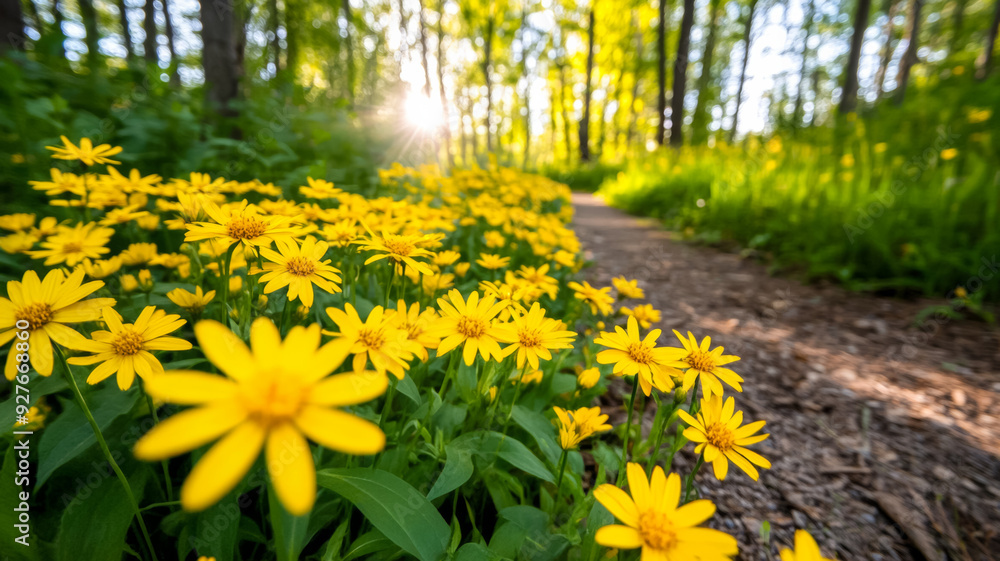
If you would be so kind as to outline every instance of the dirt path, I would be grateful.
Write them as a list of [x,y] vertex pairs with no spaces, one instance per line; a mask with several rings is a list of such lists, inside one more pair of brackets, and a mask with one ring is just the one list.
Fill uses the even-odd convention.
[[[719,508],[713,524],[739,538],[742,560],[776,560],[777,546],[790,544],[796,527],[811,530],[826,554],[842,560],[1000,560],[1000,347],[997,336],[978,322],[946,320],[916,328],[911,324],[917,312],[934,302],[909,302],[848,292],[836,286],[803,286],[795,280],[769,277],[764,267],[735,255],[672,241],[669,232],[608,207],[589,194],[574,194],[575,228],[595,266],[587,271],[592,281],[606,287],[619,274],[639,279],[649,301],[663,312],[661,344],[677,345],[669,329],[690,330],[743,359],[733,366],[746,379],[744,393],[737,396],[737,405],[750,420],[765,419],[772,437],[756,448],[774,464],[756,483],[733,469],[723,485],[704,472],[698,481]],[[770,552],[759,536],[762,519],[771,523]]]

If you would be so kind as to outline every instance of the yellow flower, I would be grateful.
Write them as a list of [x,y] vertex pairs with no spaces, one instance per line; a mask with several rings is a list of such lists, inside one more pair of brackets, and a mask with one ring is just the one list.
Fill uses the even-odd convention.
[[486,241],[486,246],[490,248],[503,248],[506,244],[506,240],[504,236],[501,232],[494,230],[484,232],[484,237]]
[[139,288],[139,283],[135,276],[128,274],[123,274],[120,279],[121,288],[125,293],[129,293],[133,292]]
[[487,270],[494,270],[503,268],[509,265],[510,259],[509,257],[502,257],[498,255],[483,253],[475,262]]
[[322,179],[315,180],[311,177],[307,177],[308,186],[300,186],[299,191],[302,195],[310,198],[319,199],[334,198],[344,192],[340,189],[335,187],[333,183]]
[[577,256],[569,251],[560,250],[555,253],[553,257],[556,263],[561,266],[575,271],[577,264]]
[[440,342],[440,337],[432,330],[438,319],[438,313],[432,308],[427,308],[421,311],[419,303],[415,302],[408,309],[404,301],[399,299],[396,309],[386,311],[387,317],[394,323],[397,328],[406,332],[407,336],[407,350],[412,354],[419,357],[425,361],[430,357],[426,349],[436,349]]
[[99,259],[101,255],[110,251],[106,246],[114,232],[112,228],[103,228],[94,223],[85,224],[81,223],[73,227],[59,226],[56,232],[40,244],[42,249],[29,252],[30,257],[37,259],[45,259],[44,264],[47,266],[64,263],[71,268],[87,258],[92,259]]
[[960,286],[956,288],[954,292],[956,297],[963,299],[967,298],[968,294],[967,290],[963,287]]
[[440,291],[454,287],[454,275],[450,273],[437,273],[422,277],[420,281],[423,291],[426,295],[431,296]]
[[602,332],[593,342],[609,348],[597,353],[596,358],[599,364],[614,364],[613,373],[624,376],[636,375],[644,395],[649,396],[653,387],[665,392],[673,389],[674,385],[673,376],[680,376],[680,371],[676,368],[684,365],[677,360],[679,354],[678,349],[656,348],[656,341],[662,330],[656,329],[649,332],[645,338],[641,338],[635,317],[628,317],[627,330],[615,325],[615,332]]
[[346,219],[341,221],[326,225],[323,228],[319,233],[328,241],[331,246],[340,248],[347,247],[358,238],[359,232],[354,219]]
[[459,252],[451,250],[444,250],[435,254],[432,260],[433,264],[439,267],[443,267],[451,265],[461,258],[461,254]]
[[[83,269],[75,269],[67,278],[61,270],[50,270],[42,281],[34,271],[26,271],[21,281],[8,281],[7,286],[9,299],[0,297],[0,346],[8,344],[24,326],[18,327],[18,322],[26,321],[30,332],[28,352],[31,366],[41,375],[50,376],[53,370],[53,355],[52,342],[71,349],[84,338],[66,324],[95,321],[101,317],[101,308],[115,305],[115,300],[111,298],[83,299],[104,286],[102,281],[94,281],[83,284],[84,273]],[[5,370],[5,377],[11,381],[19,370],[17,357],[20,353],[12,350],[8,354]]]
[[642,328],[646,329],[650,328],[653,323],[661,321],[661,312],[657,310],[650,304],[639,305],[634,308],[629,308],[624,306],[620,307],[619,312],[626,315],[631,316],[636,318]]
[[389,383],[384,375],[371,372],[328,375],[341,365],[346,355],[331,344],[320,347],[320,325],[293,327],[283,342],[274,324],[268,318],[259,318],[251,325],[251,349],[225,326],[212,320],[200,321],[195,327],[195,334],[206,357],[226,375],[222,376],[193,371],[170,371],[147,382],[146,389],[153,398],[168,403],[198,406],[165,419],[136,443],[133,453],[143,461],[158,461],[182,454],[219,439],[197,462],[181,488],[181,504],[188,511],[201,511],[216,503],[240,482],[264,448],[267,466],[276,495],[289,513],[300,516],[310,511],[316,498],[316,481],[313,453],[306,438],[327,448],[349,454],[374,454],[384,449],[385,435],[375,424],[335,408],[366,402],[383,394]]
[[313,285],[329,293],[341,293],[339,270],[330,265],[331,260],[322,260],[328,249],[328,244],[308,235],[300,247],[292,240],[280,239],[276,241],[278,252],[267,248],[260,248],[261,256],[269,262],[263,264],[263,274],[258,281],[267,283],[264,288],[264,293],[269,294],[283,287],[288,286],[287,300],[300,299],[305,306],[311,308],[314,300]]
[[887,143],[883,142],[881,142],[874,145],[874,150],[876,154],[880,154],[886,152],[888,147]]
[[689,331],[687,339],[676,330],[672,331],[683,345],[684,349],[679,360],[683,361],[687,369],[683,377],[683,389],[688,392],[693,386],[696,380],[700,378],[702,387],[705,397],[709,397],[714,394],[723,395],[723,387],[720,380],[742,393],[743,378],[733,371],[722,366],[741,360],[737,356],[723,355],[724,348],[720,347],[710,350],[711,337],[705,337],[699,346],[694,336]]
[[126,266],[135,266],[151,264],[158,256],[158,249],[155,243],[133,243],[125,250],[119,254],[122,264]]
[[56,168],[51,168],[50,173],[51,181],[28,181],[34,190],[45,191],[47,195],[51,197],[65,193],[71,193],[77,195],[83,195],[83,178],[71,173],[64,173]]
[[19,213],[1,216],[0,217],[0,228],[14,232],[18,232],[32,228],[34,225],[36,217],[35,214]]
[[552,357],[550,350],[572,348],[572,341],[576,336],[575,332],[564,330],[562,323],[554,319],[545,317],[545,312],[536,301],[525,315],[512,315],[510,323],[498,325],[494,328],[496,339],[502,342],[510,344],[503,349],[502,356],[506,357],[517,351],[516,362],[517,368],[523,368],[526,362],[534,369],[539,369],[539,358],[550,361]]
[[574,291],[574,297],[588,304],[593,314],[610,315],[613,310],[612,305],[614,301],[610,294],[610,287],[598,289],[592,286],[587,281],[582,284],[575,282],[571,282],[566,285]]
[[353,354],[353,368],[357,373],[364,370],[369,359],[378,372],[384,374],[387,370],[399,379],[403,379],[409,366],[408,361],[413,358],[407,343],[407,332],[396,327],[395,319],[386,313],[382,306],[377,306],[372,309],[365,321],[361,320],[356,310],[351,304],[345,304],[346,311],[331,307],[326,308],[326,312],[339,328],[340,332],[324,331],[324,334],[337,336],[329,345],[342,351],[344,355]]
[[415,269],[422,274],[429,275],[433,273],[427,264],[414,260],[419,257],[426,257],[432,255],[429,250],[419,247],[419,244],[428,242],[433,236],[429,235],[408,235],[392,234],[384,231],[380,237],[375,234],[365,225],[364,226],[370,237],[353,242],[362,246],[361,249],[365,251],[376,251],[375,255],[367,259],[364,264],[368,265],[379,260],[389,258],[392,262]]
[[[16,424],[13,430],[20,431],[33,431],[38,430],[44,427],[46,418],[50,408],[44,405],[43,401],[40,399],[37,406],[31,406],[24,416],[28,422],[21,424]],[[19,435],[20,438],[25,435]]]
[[122,152],[122,147],[113,147],[108,144],[102,144],[95,147],[89,138],[82,138],[79,142],[79,146],[74,145],[66,136],[60,136],[64,146],[47,146],[46,148],[55,152],[51,158],[66,160],[78,160],[88,166],[96,164],[113,164],[117,165],[121,163],[112,159],[108,158]]
[[37,240],[37,238],[28,232],[21,231],[0,238],[0,249],[9,254],[26,253],[32,248]]
[[617,291],[620,298],[635,299],[640,299],[645,298],[644,290],[638,286],[638,280],[634,279],[630,281],[623,276],[612,278],[612,283]]
[[151,272],[147,269],[143,269],[138,272],[137,279],[138,288],[145,292],[150,292],[154,288],[155,282],[152,277]]
[[559,422],[559,430],[560,446],[565,450],[575,449],[581,441],[598,432],[603,432],[612,429],[611,425],[607,424],[608,415],[601,413],[600,407],[580,408],[574,411],[568,411],[558,407],[553,407]]
[[586,389],[591,389],[600,381],[601,375],[600,371],[596,366],[582,371],[577,375],[577,379],[580,386]]
[[768,434],[755,435],[765,424],[765,421],[757,421],[741,427],[743,420],[743,411],[734,412],[735,406],[734,397],[729,397],[723,402],[721,395],[714,395],[701,401],[701,408],[697,414],[697,420],[684,410],[678,410],[679,417],[690,425],[682,434],[691,441],[698,443],[694,451],[699,454],[704,453],[704,460],[713,464],[714,472],[718,480],[724,480],[728,471],[728,460],[733,462],[756,481],[759,475],[752,463],[767,469],[772,466],[765,458],[745,447],[768,438]]
[[556,298],[559,287],[559,281],[547,274],[550,268],[548,264],[544,264],[539,267],[522,266],[516,273],[516,277],[520,278],[526,284],[549,296],[553,300]]
[[464,278],[472,264],[468,262],[461,262],[463,263],[458,263],[454,265],[454,269],[455,273],[460,277]]
[[160,219],[160,215],[148,214],[143,216],[136,218],[136,224],[142,229],[150,231],[155,231],[159,225]]
[[959,151],[954,148],[950,148],[943,150],[940,154],[941,158],[946,161],[954,159],[958,155]]
[[216,294],[214,290],[204,293],[201,286],[196,286],[195,294],[181,288],[176,288],[166,293],[167,298],[180,307],[184,309],[193,315],[197,316],[203,312],[205,307],[213,300]]
[[968,122],[972,124],[980,123],[989,120],[992,115],[992,111],[989,109],[974,109],[969,112],[968,118]]
[[823,557],[816,541],[806,530],[797,530],[795,533],[795,551],[785,548],[780,551],[780,557],[781,561],[833,561]]
[[88,277],[95,279],[103,279],[117,272],[121,269],[122,263],[120,256],[115,256],[105,260],[96,260],[84,259],[81,266]]
[[248,208],[246,199],[234,206],[230,205],[220,207],[206,200],[203,209],[214,222],[200,222],[188,224],[184,241],[219,240],[227,250],[232,244],[241,243],[245,248],[269,246],[276,239],[288,239],[299,233],[298,229],[289,225],[293,217],[279,216],[265,216],[252,207]]
[[144,210],[138,210],[140,205],[131,205],[126,207],[109,210],[106,214],[99,222],[100,225],[107,226],[112,226],[125,224],[131,221],[151,216],[149,212]]
[[522,372],[515,371],[509,378],[512,384],[518,384],[516,383],[527,384],[532,383],[539,384],[544,380],[544,374],[542,370],[534,370],[529,372],[520,371]]
[[191,343],[183,339],[165,336],[187,323],[177,315],[168,315],[164,310],[158,310],[153,306],[146,306],[133,324],[123,324],[121,315],[110,307],[103,308],[103,319],[109,330],[96,331],[91,334],[91,339],[78,343],[77,349],[95,354],[89,356],[73,357],[68,359],[69,364],[90,365],[100,363],[91,373],[87,380],[88,384],[96,384],[116,373],[118,385],[123,392],[131,387],[136,373],[147,382],[155,375],[163,374],[163,367],[150,351],[164,350],[173,351],[192,349]]
[[738,554],[737,540],[721,531],[697,526],[710,518],[715,512],[715,505],[709,500],[696,500],[681,506],[681,478],[674,472],[667,477],[660,466],[655,467],[649,481],[639,463],[628,463],[627,474],[631,496],[613,485],[603,484],[595,489],[594,497],[624,525],[606,525],[596,532],[595,541],[600,545],[621,549],[642,548],[642,559],[661,561],[723,561]]
[[473,291],[466,301],[458,290],[452,289],[445,298],[437,299],[442,318],[438,320],[438,332],[443,338],[437,350],[437,356],[443,356],[460,345],[464,345],[462,353],[466,365],[472,365],[478,352],[487,362],[492,358],[500,362],[504,357],[497,340],[499,333],[492,320],[504,309],[505,304],[496,302],[494,297],[488,295],[480,299],[478,292]]

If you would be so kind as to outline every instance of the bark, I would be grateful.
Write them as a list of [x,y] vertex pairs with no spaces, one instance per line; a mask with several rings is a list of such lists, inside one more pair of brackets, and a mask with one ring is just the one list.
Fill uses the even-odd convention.
[[804,25],[805,35],[803,42],[799,75],[795,103],[793,113],[793,127],[797,128],[801,125],[803,117],[802,113],[803,109],[805,90],[805,84],[807,80],[807,69],[809,49],[808,44],[813,32],[815,12],[815,0],[809,0],[808,10],[806,12]]
[[[345,22],[344,30],[345,34],[344,40],[346,47],[347,82],[346,91],[349,102],[353,105],[355,98],[355,87],[356,75],[353,44],[353,38],[351,34],[352,15],[350,3],[350,0],[342,0],[341,8]],[[421,15],[421,29],[423,34],[423,19]]]
[[696,86],[698,94],[692,122],[692,144],[703,144],[707,139],[710,120],[707,107],[711,93],[712,79],[712,67],[714,60],[714,50],[721,16],[720,9],[722,5],[722,0],[710,0],[709,29],[705,44],[701,62],[701,71]]
[[592,93],[592,78],[594,58],[594,51],[595,33],[594,26],[595,22],[594,15],[594,6],[592,3],[589,15],[588,30],[588,44],[584,99],[583,108],[583,115],[580,122],[578,131],[579,137],[579,150],[581,162],[589,162],[591,158],[589,142],[590,109]]
[[180,84],[179,74],[178,69],[179,63],[175,46],[175,35],[169,5],[169,0],[161,0],[162,2],[165,25],[165,33],[167,41],[168,51],[170,58],[170,83],[175,86]]
[[[643,55],[642,31],[639,25],[639,20],[637,12],[634,9],[632,13],[633,19],[633,25],[635,29],[634,39],[636,44],[635,65],[633,71],[634,79],[632,93],[629,110],[629,122],[625,137],[625,143],[626,149],[631,146],[633,137],[637,122],[636,102],[639,94],[639,89]],[[662,147],[662,133],[665,129],[665,96],[663,103],[664,107],[660,111],[660,117],[658,121],[661,134],[658,140]],[[665,65],[666,56],[665,52],[663,52],[662,59]],[[665,77],[661,90],[665,91]]]
[[123,42],[126,49],[126,57],[130,62],[134,57],[134,49],[130,29],[128,16],[126,6],[124,0],[116,0],[116,6],[119,12],[120,20],[122,31]]
[[858,69],[865,31],[868,25],[871,0],[858,0],[855,15],[851,44],[839,108],[840,114],[846,114],[855,110],[857,104],[858,86]]
[[144,7],[144,18],[143,27],[145,35],[143,44],[144,50],[144,57],[147,62],[154,65],[158,62],[157,49],[157,31],[155,19],[155,9],[154,0],[146,0]]
[[683,125],[684,101],[690,44],[690,38],[694,15],[695,5],[694,0],[684,0],[684,7],[674,67],[673,87],[671,103],[671,123],[670,146],[679,147],[683,145]]
[[988,31],[983,51],[977,59],[976,64],[976,78],[982,80],[986,78],[990,73],[993,60],[993,55],[1000,25],[1000,0],[996,0],[993,19],[990,27]]
[[484,56],[482,67],[485,81],[487,106],[486,117],[486,133],[487,153],[493,153],[493,140],[491,128],[492,124],[493,109],[492,102],[492,90],[491,69],[492,45],[495,21],[491,15],[488,22],[484,39]]
[[238,95],[237,40],[234,36],[236,27],[232,0],[214,0],[210,2],[202,2],[201,7],[202,39],[204,44],[203,51],[203,65],[208,101],[224,114],[234,114],[229,104]]
[[274,66],[276,75],[281,71],[281,53],[280,38],[278,34],[280,25],[279,20],[279,10],[277,0],[268,0],[268,28],[272,35],[268,45],[269,56]]
[[85,42],[88,51],[87,56],[88,65],[92,68],[95,68],[99,58],[99,33],[97,19],[97,13],[94,5],[93,0],[78,0],[78,4],[86,35]]
[[[444,76],[444,56],[443,43],[445,34],[443,29],[444,7],[444,0],[439,1],[439,13],[437,25],[437,74],[441,105],[442,106],[443,128],[444,139],[447,161],[450,169],[455,166],[454,157],[452,151],[452,142],[449,109],[445,87]],[[464,150],[464,138],[463,140],[463,152]]]
[[524,94],[525,120],[524,125],[525,135],[524,148],[522,158],[522,169],[527,169],[530,153],[531,131],[530,85],[527,63],[528,53],[528,46],[524,38],[525,33],[527,29],[527,10],[522,10],[520,38],[521,50],[521,74],[524,85]]
[[[656,141],[659,146],[663,146],[665,142],[666,120],[666,57],[666,41],[667,29],[666,22],[668,15],[666,7],[667,0],[659,0],[659,19],[657,29],[657,63],[658,93],[657,97],[658,125]],[[638,75],[639,63],[636,70]],[[640,42],[642,35],[638,35]]]
[[0,0],[0,54],[12,50],[23,51],[26,40],[24,28],[24,20],[20,0]]
[[896,102],[901,104],[904,99],[905,93],[912,67],[917,61],[917,55],[921,18],[920,14],[924,0],[911,0],[907,34],[907,49],[902,58],[899,65],[899,69],[896,80],[897,84]]
[[560,103],[561,115],[563,126],[564,140],[566,147],[566,163],[568,166],[571,162],[572,147],[571,145],[569,123],[566,101],[566,88],[565,65],[559,65],[560,91]]
[[738,126],[739,111],[741,106],[743,92],[746,80],[746,74],[752,42],[752,30],[757,2],[757,0],[750,0],[748,14],[744,26],[743,43],[744,49],[736,97],[736,102],[732,122],[732,127],[729,133],[729,142],[732,143],[735,139]]
[[423,0],[419,0],[419,10],[418,14],[419,32],[419,38],[421,49],[421,56],[425,79],[424,88],[424,94],[429,100],[431,95],[431,80],[430,75],[428,54],[426,25],[423,10]]
[[957,52],[961,49],[960,41],[964,26],[964,15],[967,4],[967,0],[957,0],[952,17],[952,33],[949,44],[949,54],[953,54]]
[[55,32],[60,39],[58,49],[59,58],[63,58],[65,55],[65,41],[66,37],[63,31],[62,26],[64,19],[61,8],[60,0],[53,0],[52,9],[52,13],[54,21],[54,28]]
[[285,8],[284,26],[286,31],[286,43],[285,62],[282,69],[286,76],[287,82],[294,82],[297,75],[297,63],[299,48],[299,39],[297,26],[301,21],[298,9],[297,0],[286,0],[284,4]]
[[875,78],[875,82],[877,89],[877,100],[882,98],[884,94],[884,84],[887,73],[888,67],[891,61],[893,50],[893,44],[894,26],[893,21],[898,12],[898,8],[900,4],[898,0],[886,0],[885,5],[885,12],[887,17],[887,21],[883,30],[884,40],[880,55],[880,63]]

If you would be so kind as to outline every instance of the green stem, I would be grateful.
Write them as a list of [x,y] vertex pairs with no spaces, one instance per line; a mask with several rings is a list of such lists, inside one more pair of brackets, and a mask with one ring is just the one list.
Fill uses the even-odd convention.
[[651,474],[653,468],[656,464],[662,444],[663,436],[667,428],[664,424],[664,418],[669,418],[673,411],[674,407],[670,407],[668,414],[664,415],[664,408],[661,403],[657,400],[657,410],[653,425],[653,430],[656,431],[655,443],[651,451],[650,456],[646,468],[647,476]]
[[561,455],[557,470],[558,472],[556,486],[556,494],[553,502],[557,504],[561,493],[561,484],[565,471],[565,465],[567,460],[568,454],[567,450],[563,449]]
[[131,504],[143,537],[147,547],[153,560],[158,560],[149,534],[141,514],[140,509],[127,479],[115,460],[103,436],[100,428],[92,414],[82,394],[62,352],[58,347],[53,347],[59,358],[68,382],[80,407],[91,426],[102,452],[116,474]]
[[694,487],[694,479],[704,462],[704,455],[700,455],[693,469],[686,478],[684,486],[684,498],[682,502],[684,504],[688,503],[690,495]]
[[524,373],[528,366],[526,363],[520,373],[515,389],[508,413],[504,421],[502,433],[505,437],[513,412],[513,408],[517,402],[521,388],[523,384],[523,379]]
[[229,311],[228,307],[229,285],[229,279],[232,256],[236,248],[236,244],[232,244],[228,249],[225,256],[222,274],[222,293],[223,315],[222,323],[228,325],[228,319]]
[[[164,475],[168,501],[174,502],[172,480],[170,475],[167,460],[163,459],[161,462],[162,470]],[[146,392],[143,384],[142,389],[152,416],[156,425],[159,425],[160,421],[151,396]]]
[[152,503],[140,509],[142,512],[156,508],[162,507],[173,506],[178,506],[182,503],[179,501],[170,501],[168,502]]
[[628,447],[635,400],[637,391],[639,385],[638,374],[633,378],[633,387],[629,401],[628,408],[628,412],[623,445],[622,457],[620,463],[619,471],[617,477],[617,485],[620,486],[624,480],[626,472],[626,468],[628,452]]
[[389,304],[390,300],[391,290],[395,282],[397,274],[396,269],[397,265],[392,260],[388,260],[389,264],[391,268],[390,273],[390,278],[388,284],[385,289],[384,305],[384,309],[388,309]]
[[385,425],[392,403],[395,394],[396,388],[398,382],[395,376],[390,376],[390,382],[385,402],[379,420],[379,426],[384,429]]

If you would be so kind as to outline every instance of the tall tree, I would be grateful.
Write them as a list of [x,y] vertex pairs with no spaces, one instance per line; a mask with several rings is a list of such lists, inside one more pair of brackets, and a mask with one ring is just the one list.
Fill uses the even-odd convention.
[[566,152],[566,163],[568,166],[571,162],[572,156],[571,136],[569,126],[569,120],[567,112],[566,93],[567,85],[565,73],[565,64],[560,62],[558,66],[560,85],[559,83],[560,97],[560,106]]
[[24,46],[26,39],[24,28],[24,21],[20,0],[0,0],[0,54],[12,50],[24,50]]
[[1000,26],[1000,0],[995,0],[994,14],[991,25],[987,33],[984,48],[976,62],[976,77],[981,80],[986,78],[991,70],[993,55]]
[[167,41],[168,52],[170,57],[170,83],[175,86],[180,84],[179,73],[179,62],[175,45],[175,34],[169,4],[169,0],[161,0],[163,11],[165,27],[165,34]]
[[583,109],[583,114],[580,122],[578,131],[579,137],[579,150],[581,162],[589,162],[591,157],[590,155],[589,138],[590,108],[592,95],[592,77],[594,62],[595,24],[595,15],[594,15],[596,0],[592,0],[588,18],[588,42]]
[[[453,168],[455,164],[452,149],[452,141],[451,132],[450,115],[444,78],[444,33],[443,22],[445,13],[444,6],[444,0],[440,0],[438,8],[437,35],[437,72],[439,91],[442,108],[444,142],[445,146],[447,161],[450,168]],[[464,125],[462,125],[463,139],[462,150],[463,148],[463,163],[465,163],[464,150]]]
[[674,67],[671,107],[671,123],[670,146],[679,147],[683,144],[684,98],[685,94],[691,31],[693,24],[695,5],[694,0],[684,0],[684,7]]
[[[659,10],[657,28],[657,72],[658,84],[657,97],[658,127],[656,137],[656,141],[659,146],[663,146],[665,142],[666,122],[666,86],[667,82],[666,63],[667,56],[666,49],[667,21],[668,15],[667,0],[658,0],[658,6]],[[638,84],[639,68],[639,61],[637,61],[636,76],[636,85]],[[641,41],[641,32],[637,32],[638,41]],[[641,62],[641,52],[637,55]]]
[[130,29],[127,8],[124,0],[116,0],[116,6],[119,12],[120,24],[122,28],[122,32],[123,42],[126,49],[126,57],[130,62],[134,57],[134,49]]
[[858,91],[858,71],[865,30],[867,29],[869,19],[871,0],[858,0],[855,13],[852,37],[839,108],[841,114],[851,113],[856,108]]
[[491,128],[493,121],[492,66],[492,59],[493,37],[496,23],[494,15],[490,14],[488,18],[484,40],[484,51],[482,65],[482,69],[484,77],[486,90],[486,135],[487,153],[493,153],[493,137]]
[[428,54],[426,22],[425,23],[423,0],[418,0],[419,9],[418,13],[419,31],[419,38],[421,49],[421,57],[425,80],[424,85],[424,94],[429,100],[431,95],[431,84],[429,64]]
[[799,76],[792,120],[793,127],[797,128],[802,124],[805,89],[806,89],[808,57],[809,51],[809,42],[812,36],[816,9],[815,0],[809,0],[808,8],[806,12],[803,24],[805,34],[803,40]]
[[708,33],[705,43],[701,61],[701,71],[696,85],[697,93],[696,105],[692,119],[692,143],[701,144],[707,140],[710,117],[708,110],[709,100],[712,94],[712,69],[716,40],[722,13],[723,0],[710,0],[709,5]]
[[[639,99],[639,93],[643,55],[643,36],[637,11],[633,9],[632,18],[634,31],[635,51],[635,65],[633,71],[633,87],[629,107],[629,117],[628,126],[625,136],[625,151],[631,146],[634,133],[636,129]],[[666,75],[665,68],[663,68],[663,81],[659,85],[660,93],[663,97],[662,107],[659,108],[659,116],[658,123],[660,134],[658,139],[659,145],[663,146],[663,134],[665,130],[665,81]],[[665,31],[661,62],[665,65],[666,56],[665,51]]]
[[901,104],[904,99],[906,90],[913,65],[918,61],[917,54],[921,21],[921,11],[924,0],[911,0],[909,18],[907,28],[907,48],[899,64],[899,68],[896,80],[897,84],[896,95],[896,102]]
[[743,53],[740,73],[735,102],[735,107],[732,119],[732,126],[729,133],[729,142],[732,143],[735,139],[738,128],[739,113],[742,101],[744,87],[746,80],[746,73],[751,50],[752,38],[752,31],[755,12],[758,0],[749,0],[747,16],[744,21],[743,44]]
[[95,70],[99,59],[99,40],[98,15],[93,0],[78,0],[78,5],[86,33],[85,42],[88,51],[87,58],[88,66]]
[[522,169],[527,169],[530,154],[531,136],[531,103],[530,88],[531,86],[528,67],[528,60],[529,54],[533,47],[529,45],[525,35],[530,31],[528,24],[527,17],[529,8],[527,0],[524,5],[522,8],[519,37],[520,49],[520,58],[521,80],[523,84],[523,100],[525,116],[524,125],[524,142],[522,158]]
[[[346,47],[347,84],[346,85],[347,99],[353,105],[355,96],[355,87],[356,75],[353,42],[353,36],[351,32],[352,18],[352,13],[350,4],[350,0],[342,0],[341,9],[344,20],[344,35],[343,40]],[[423,35],[423,19],[421,15],[421,31]]]
[[267,24],[269,36],[268,51],[268,55],[274,66],[275,74],[281,72],[281,49],[279,32],[280,22],[279,8],[277,0],[268,0],[268,17]]
[[143,27],[145,35],[143,46],[144,48],[144,57],[147,62],[154,65],[158,62],[157,49],[157,28],[155,18],[155,5],[154,0],[146,0],[144,6],[144,20]]
[[202,2],[200,12],[202,26],[203,56],[203,67],[208,101],[225,114],[233,115],[233,110],[229,103],[238,96],[238,81],[240,73],[236,53],[237,45],[233,0],[214,0],[210,2]]
[[949,43],[949,56],[957,53],[961,48],[960,41],[963,33],[964,23],[964,14],[969,0],[956,0],[952,15],[952,24],[951,35]]
[[54,22],[54,30],[58,40],[58,56],[61,60],[65,55],[65,40],[66,36],[62,27],[64,19],[61,7],[61,0],[53,0],[52,5],[52,15]]
[[885,0],[885,8],[886,22],[883,30],[884,40],[881,50],[879,66],[876,73],[875,79],[875,83],[877,90],[876,99],[881,99],[884,94],[885,79],[892,56],[895,25],[894,20],[900,4],[898,0]]

